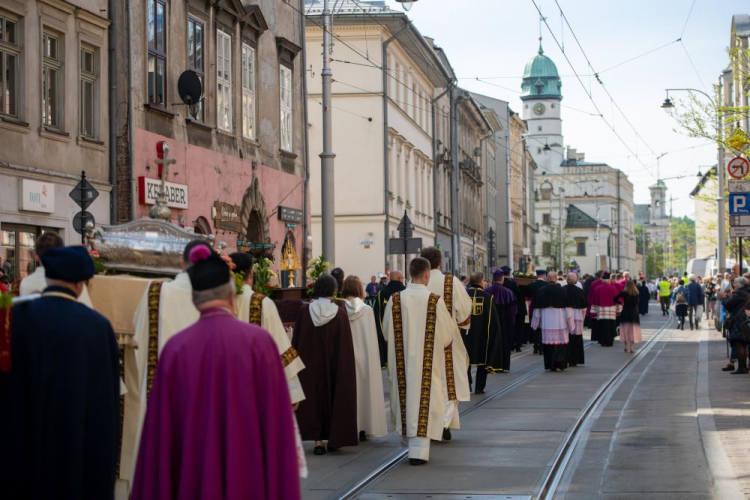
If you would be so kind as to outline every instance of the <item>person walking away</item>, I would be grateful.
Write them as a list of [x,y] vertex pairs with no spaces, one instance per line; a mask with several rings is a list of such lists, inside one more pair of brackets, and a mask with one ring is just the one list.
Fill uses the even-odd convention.
[[475,389],[475,394],[484,394],[488,373],[495,373],[503,371],[504,352],[510,353],[510,346],[504,344],[499,315],[495,306],[493,296],[483,290],[485,283],[484,274],[480,272],[472,274],[468,290],[469,295],[472,301],[472,318],[471,325],[464,339],[469,358],[468,378],[471,384],[471,368],[476,366]]
[[700,321],[702,314],[701,307],[702,309],[705,299],[705,295],[700,283],[694,274],[690,274],[688,278],[689,282],[686,288],[688,309],[690,328],[700,329]]
[[640,324],[639,313],[640,292],[636,286],[634,281],[628,279],[622,292],[617,295],[617,300],[623,305],[621,314],[619,327],[620,331],[620,338],[624,345],[624,351],[633,353],[635,344],[642,342],[642,333]]
[[[528,330],[526,320],[528,313],[525,294],[512,277],[512,271],[510,267],[503,265],[500,269],[503,273],[502,281],[500,282],[502,286],[509,289],[514,295],[516,299],[516,314],[513,320],[513,347],[516,352],[521,352],[522,345],[528,341]],[[493,271],[493,281],[494,282],[497,271]]]
[[372,306],[375,302],[377,295],[380,290],[377,280],[376,276],[373,275],[370,282],[367,286],[365,291],[366,293],[366,298],[368,305]]
[[568,354],[569,334],[575,331],[575,323],[572,309],[568,294],[559,284],[557,273],[553,271],[547,274],[548,285],[540,289],[535,299],[534,310],[532,318],[532,329],[541,328],[542,344],[545,370],[555,371],[564,371],[568,365]]
[[363,300],[365,294],[361,280],[357,277],[350,275],[345,279],[342,294],[345,300],[345,306],[352,334],[356,371],[357,415],[357,426],[359,430],[359,440],[363,442],[369,439],[385,436],[387,431],[384,396],[380,364],[375,317],[370,308]]
[[[32,294],[41,293],[47,286],[45,271],[41,258],[46,251],[52,248],[59,248],[64,246],[64,241],[58,234],[50,232],[45,232],[37,238],[35,245],[34,253],[35,271],[28,275],[21,280],[19,286],[19,296],[27,296]],[[84,285],[83,291],[77,300],[88,307],[93,308],[90,296],[88,291],[88,287]]]
[[[454,341],[445,351],[447,399],[444,423],[444,440],[451,440],[451,430],[460,428],[458,405],[459,401],[470,401],[470,387],[468,379],[468,371],[469,363],[468,354],[465,349],[461,332],[456,330]],[[444,274],[440,271],[442,264],[442,252],[434,247],[429,247],[422,250],[421,257],[427,259],[431,266],[430,279],[427,285],[429,291],[443,298],[444,303],[460,330],[466,330],[470,327],[471,317],[471,301],[464,285],[454,276],[450,274]]]
[[513,332],[514,326],[514,320],[518,321],[518,305],[516,297],[510,289],[505,287],[507,279],[503,270],[495,270],[493,273],[493,284],[484,290],[487,293],[492,297],[499,322],[501,339],[498,350],[493,352],[498,358],[491,357],[492,361],[487,364],[496,371],[506,371],[510,370],[511,354],[515,341]]
[[587,301],[588,305],[585,322],[585,326],[588,326],[591,330],[591,341],[598,341],[595,315],[591,311],[593,296],[596,290],[602,283],[603,270],[598,270],[595,275],[595,279],[589,285],[587,293]]
[[382,323],[386,306],[391,296],[395,293],[402,291],[406,288],[404,284],[404,275],[399,271],[391,271],[391,280],[378,293],[373,309],[376,321],[377,335],[380,357],[381,369],[387,369],[387,343],[385,339],[382,327]]
[[575,328],[574,332],[570,332],[569,339],[568,356],[569,366],[573,367],[585,364],[583,334],[583,325],[587,307],[586,295],[583,290],[577,286],[578,276],[571,272],[567,277],[567,284],[563,287],[568,295],[573,313]]
[[688,312],[688,308],[687,301],[684,295],[680,293],[676,295],[675,302],[675,314],[678,319],[678,329],[684,330],[684,325]]
[[[525,292],[527,297],[530,299],[529,308],[529,320],[533,319],[533,310],[535,306],[535,301],[539,291],[548,285],[547,278],[547,270],[536,270],[537,279],[526,286]],[[544,354],[542,342],[542,331],[538,328],[532,328],[530,323],[529,325],[530,334],[533,347],[533,353],[536,354],[543,355]]]
[[338,293],[336,280],[331,275],[324,275],[314,283],[312,303],[303,305],[299,313],[294,330],[292,344],[307,368],[298,374],[306,397],[299,405],[297,416],[302,440],[315,440],[314,454],[323,455],[327,452],[322,442],[327,440],[327,451],[336,451],[341,447],[358,445],[356,377],[356,366],[351,328],[347,314],[334,298]]
[[447,398],[447,380],[445,354],[458,333],[458,328],[440,296],[429,292],[427,286],[431,278],[431,263],[422,257],[411,260],[409,267],[411,282],[406,290],[393,295],[387,305],[383,322],[383,328],[388,340],[389,374],[391,383],[390,396],[391,419],[397,434],[407,441],[410,464],[416,466],[429,462],[430,440],[440,441],[443,437],[445,409]]
[[688,299],[687,296],[687,290],[682,279],[677,280],[677,285],[673,288],[672,293],[671,300],[673,304],[676,303],[677,295],[681,295],[685,296],[685,302],[686,304]]
[[253,269],[253,260],[249,253],[242,252],[234,252],[230,257],[235,266],[234,273],[244,277],[242,284],[242,294],[235,296],[237,318],[241,321],[250,323],[260,327],[269,332],[277,346],[287,379],[291,401],[295,408],[305,397],[297,374],[304,369],[304,364],[296,351],[292,348],[290,339],[284,327],[275,304],[270,298],[255,292],[252,287],[254,278]]
[[639,293],[638,312],[642,315],[647,315],[649,306],[650,296],[650,292],[647,285],[644,279],[637,288]]
[[596,317],[595,327],[596,331],[592,333],[592,340],[595,334],[598,341],[602,346],[607,347],[612,346],[616,335],[617,317],[621,310],[621,305],[615,299],[618,294],[618,290],[614,285],[610,283],[610,274],[605,272],[602,277],[602,284],[596,289],[592,298],[591,311]]
[[714,281],[714,278],[709,276],[710,277],[704,278],[705,284],[704,288],[705,304],[705,311],[706,315],[709,320],[713,319],[714,315],[714,306],[716,298],[716,285]]
[[281,498],[295,500],[301,497],[295,431],[287,382],[276,344],[269,332],[234,317],[236,287],[227,263],[214,251],[203,245],[191,250],[190,259],[193,263],[188,272],[192,288],[192,300],[200,315],[198,322],[173,336],[164,347],[157,367],[142,435],[131,500],[201,500],[207,498]]
[[665,275],[665,277],[663,277],[658,286],[659,291],[659,295],[662,312],[664,316],[668,315],[670,305],[671,293],[671,286]]
[[345,274],[343,269],[337,267],[330,271],[330,275],[336,280],[337,286],[337,292],[334,298],[339,306],[343,307],[343,297],[341,294],[343,287],[343,283],[345,278]]
[[748,350],[747,345],[743,339],[741,334],[740,325],[748,317],[745,311],[750,305],[750,289],[748,280],[743,277],[736,277],[733,281],[735,289],[731,296],[722,300],[722,304],[727,311],[728,316],[727,320],[730,324],[727,330],[727,338],[730,342],[735,352],[735,356],[738,364],[737,369],[731,372],[733,374],[744,374],[748,373],[747,359],[748,355]]
[[113,499],[120,428],[120,372],[118,343],[108,320],[79,301],[85,282],[94,275],[94,264],[84,246],[48,248],[41,256],[47,283],[40,298],[19,303],[11,310],[9,331],[0,334],[10,336],[10,344],[0,344],[0,361],[9,361],[9,366],[0,365],[0,395],[0,426],[4,435],[0,450],[0,497],[10,499],[41,499],[86,500]]

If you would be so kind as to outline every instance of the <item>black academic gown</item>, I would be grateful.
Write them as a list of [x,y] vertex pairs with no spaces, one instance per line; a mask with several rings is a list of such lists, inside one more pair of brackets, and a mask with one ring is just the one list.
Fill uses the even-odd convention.
[[503,286],[512,291],[516,298],[517,306],[517,310],[515,319],[513,323],[514,348],[519,352],[521,347],[527,341],[528,333],[528,328],[525,319],[528,313],[524,292],[513,279],[506,277],[503,282]]
[[639,307],[638,305],[639,313],[642,315],[648,314],[648,310],[650,298],[650,293],[647,286],[642,285],[638,287],[639,293]]
[[0,499],[104,500],[113,498],[120,432],[119,351],[116,338],[108,320],[93,310],[77,302],[72,292],[63,288],[49,287],[41,298],[16,305],[12,312],[12,372],[0,374],[0,427],[2,434],[0,449]]
[[[583,335],[569,335],[568,356],[569,366],[573,367],[585,363]],[[575,285],[568,284],[563,287],[568,295],[572,309],[586,309],[588,305],[586,298],[586,293]]]
[[382,322],[384,317],[386,306],[391,296],[395,293],[405,290],[405,285],[398,281],[390,281],[387,285],[380,290],[373,305],[373,309],[375,316],[381,367],[384,370],[387,366],[387,342],[384,337],[382,327]]
[[501,330],[500,317],[492,296],[484,291],[478,286],[470,285],[466,291],[472,300],[472,310],[471,325],[464,338],[469,356],[471,366],[485,366],[488,372],[502,371],[504,368],[502,360],[502,348],[503,340]]

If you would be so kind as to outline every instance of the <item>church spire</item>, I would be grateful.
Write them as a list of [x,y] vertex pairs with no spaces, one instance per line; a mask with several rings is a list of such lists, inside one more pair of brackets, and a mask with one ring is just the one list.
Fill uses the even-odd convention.
[[538,54],[540,55],[544,55],[544,52],[542,46],[542,36],[540,36],[539,39],[539,47]]

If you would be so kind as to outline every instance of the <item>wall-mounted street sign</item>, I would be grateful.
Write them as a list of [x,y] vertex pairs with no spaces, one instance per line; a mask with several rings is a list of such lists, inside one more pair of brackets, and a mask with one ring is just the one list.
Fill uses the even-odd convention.
[[750,173],[750,163],[745,158],[741,157],[735,157],[728,162],[727,167],[727,171],[730,176],[736,179],[742,179]]
[[214,201],[213,214],[215,228],[226,230],[237,233],[241,233],[241,222],[240,217],[241,207],[237,205],[234,205],[218,201]]
[[730,226],[735,227],[746,226],[750,227],[750,215],[729,215],[729,222]]
[[750,180],[729,180],[728,183],[729,193],[743,193],[750,192]]
[[750,237],[750,227],[746,226],[741,227],[730,227],[730,237],[734,237],[741,238]]
[[302,210],[287,207],[279,206],[278,213],[278,219],[282,221],[290,222],[295,223],[303,223],[303,214]]
[[729,215],[750,215],[750,193],[729,193]]

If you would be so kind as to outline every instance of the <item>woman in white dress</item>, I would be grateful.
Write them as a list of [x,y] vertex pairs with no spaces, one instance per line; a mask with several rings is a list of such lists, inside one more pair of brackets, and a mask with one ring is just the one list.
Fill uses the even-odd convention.
[[376,328],[375,316],[372,308],[364,303],[364,288],[360,279],[355,276],[348,276],[344,282],[342,293],[350,323],[354,348],[356,369],[357,413],[358,428],[360,432],[360,441],[365,441],[370,438],[386,436],[387,432],[385,405]]

